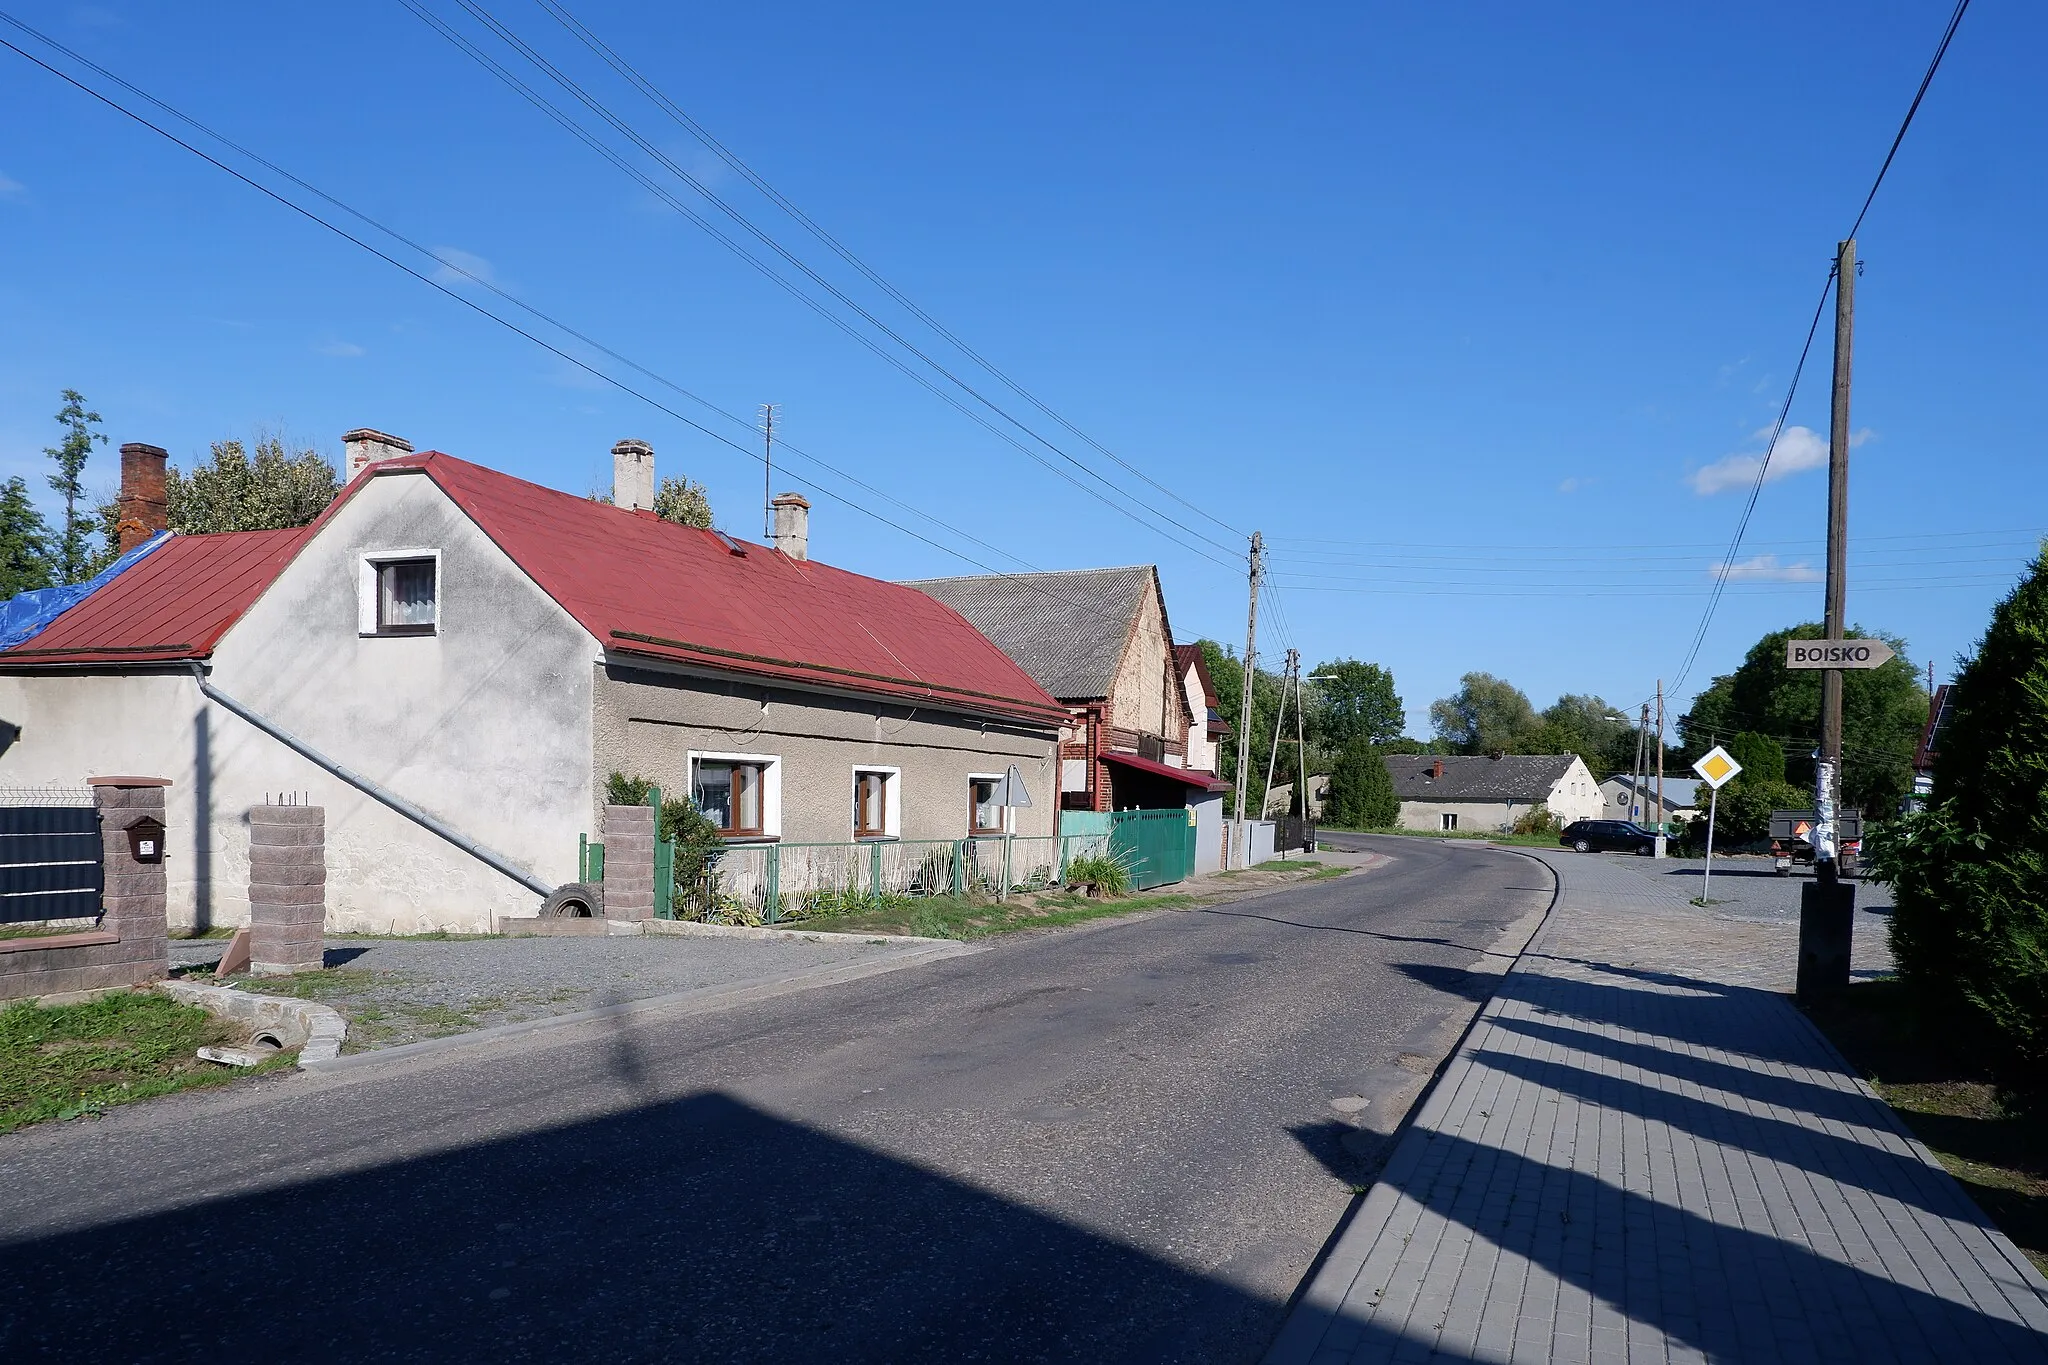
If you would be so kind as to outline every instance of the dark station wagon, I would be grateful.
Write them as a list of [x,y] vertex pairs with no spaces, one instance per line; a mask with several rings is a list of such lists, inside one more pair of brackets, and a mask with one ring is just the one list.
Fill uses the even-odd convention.
[[1648,856],[1654,854],[1656,837],[1653,832],[1628,821],[1585,820],[1572,823],[1561,832],[1559,843],[1582,853],[1616,851]]

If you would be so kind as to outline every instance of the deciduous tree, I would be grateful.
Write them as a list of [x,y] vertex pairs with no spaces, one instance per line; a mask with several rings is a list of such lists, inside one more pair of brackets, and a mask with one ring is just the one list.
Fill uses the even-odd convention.
[[1518,752],[1524,740],[1532,736],[1540,724],[1529,697],[1511,684],[1484,671],[1464,674],[1458,693],[1431,703],[1430,716],[1436,735],[1461,753]]
[[663,477],[654,496],[653,509],[657,516],[676,524],[709,530],[713,525],[713,515],[707,492],[703,485],[684,478]]
[[1323,662],[1313,670],[1305,691],[1310,701],[1308,712],[1310,727],[1323,745],[1332,750],[1342,750],[1360,738],[1372,744],[1382,744],[1401,736],[1405,728],[1405,712],[1401,698],[1396,693],[1391,672],[1377,664],[1347,658]]
[[63,521],[54,536],[53,557],[56,576],[62,583],[77,583],[91,576],[95,557],[89,539],[96,517],[80,508],[80,501],[86,496],[81,477],[95,443],[105,445],[107,437],[92,429],[103,420],[96,411],[87,411],[82,393],[68,388],[61,393],[65,405],[54,418],[66,432],[59,445],[45,449],[45,453],[57,466],[57,472],[47,476],[48,485],[64,499]]
[[281,434],[260,434],[252,457],[238,438],[213,442],[210,458],[186,474],[174,466],[167,471],[166,494],[170,529],[185,534],[281,529],[308,524],[330,505],[340,490],[333,465],[311,447],[291,452]]

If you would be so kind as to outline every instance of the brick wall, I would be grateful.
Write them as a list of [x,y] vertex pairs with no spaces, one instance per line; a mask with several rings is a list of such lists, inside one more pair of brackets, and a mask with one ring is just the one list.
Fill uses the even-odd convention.
[[278,975],[322,969],[324,962],[324,943],[326,875],[323,806],[258,805],[250,809],[250,969],[258,975]]
[[163,821],[167,780],[146,778],[102,778],[90,782],[100,816],[105,889],[101,922],[96,930],[31,939],[0,940],[0,1001],[143,984],[166,977],[168,969],[166,905],[167,881],[163,862],[139,862],[131,850],[128,827],[145,818]]
[[607,805],[603,811],[603,839],[604,847],[603,898],[605,919],[644,921],[654,917],[654,858],[655,811],[648,805],[623,806]]

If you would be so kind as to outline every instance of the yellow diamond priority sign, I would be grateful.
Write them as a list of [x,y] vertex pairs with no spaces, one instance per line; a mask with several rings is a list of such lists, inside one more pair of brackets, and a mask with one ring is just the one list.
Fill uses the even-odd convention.
[[1716,746],[1693,765],[1694,771],[1716,791],[1743,770],[1741,766],[1723,747]]

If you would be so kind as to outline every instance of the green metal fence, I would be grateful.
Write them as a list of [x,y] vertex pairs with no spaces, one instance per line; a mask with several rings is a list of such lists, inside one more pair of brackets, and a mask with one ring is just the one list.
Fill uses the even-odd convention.
[[1113,814],[1109,842],[1112,854],[1129,869],[1134,889],[1146,889],[1186,879],[1193,869],[1195,832],[1186,809],[1120,811]]

